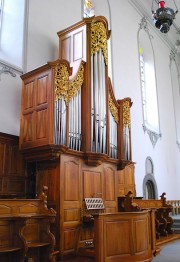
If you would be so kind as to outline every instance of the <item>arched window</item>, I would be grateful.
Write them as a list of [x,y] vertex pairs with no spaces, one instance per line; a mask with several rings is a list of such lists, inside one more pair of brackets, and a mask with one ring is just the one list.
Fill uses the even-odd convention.
[[154,176],[154,168],[152,159],[149,157],[146,158],[145,167],[145,176],[143,182],[143,198],[148,199],[156,199],[158,198],[157,185]]
[[24,47],[25,43],[24,38],[25,20],[27,16],[26,13],[26,6],[28,5],[27,0],[1,0],[1,10],[0,17],[1,15],[0,32],[0,64],[9,68],[14,69],[19,72],[23,72],[24,62],[24,53],[25,49]]
[[147,180],[145,187],[145,199],[155,199],[154,185],[152,181],[151,180]]
[[180,84],[179,77],[178,66],[176,61],[176,57],[175,53],[171,52],[170,57],[170,68],[171,76],[172,88],[173,96],[174,114],[175,119],[176,137],[176,141],[179,148],[180,148]]
[[138,31],[138,46],[139,60],[140,72],[141,88],[142,100],[143,122],[143,128],[148,134],[153,145],[154,146],[161,135],[160,132],[159,111],[158,106],[158,100],[156,82],[155,66],[153,46],[152,45],[152,37],[149,32],[146,19],[142,18],[139,30]]

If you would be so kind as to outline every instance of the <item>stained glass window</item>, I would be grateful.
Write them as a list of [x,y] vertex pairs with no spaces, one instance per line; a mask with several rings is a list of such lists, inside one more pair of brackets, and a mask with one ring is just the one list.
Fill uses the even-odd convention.
[[95,15],[94,8],[94,4],[92,0],[83,0],[83,16],[84,18],[88,18],[93,16]]

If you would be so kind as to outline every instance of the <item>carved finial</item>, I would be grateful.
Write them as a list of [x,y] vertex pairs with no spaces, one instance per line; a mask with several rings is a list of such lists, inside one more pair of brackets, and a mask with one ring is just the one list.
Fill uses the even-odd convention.
[[161,199],[167,199],[165,197],[166,193],[164,191],[161,196],[160,195]]

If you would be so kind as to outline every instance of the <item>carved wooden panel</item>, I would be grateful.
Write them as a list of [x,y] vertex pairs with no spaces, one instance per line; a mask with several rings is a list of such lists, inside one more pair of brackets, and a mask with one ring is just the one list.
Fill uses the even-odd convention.
[[54,129],[53,120],[53,107],[54,109],[53,101],[53,97],[52,95],[54,91],[51,85],[51,71],[47,65],[34,71],[33,74],[26,74],[22,76],[23,81],[22,92],[21,122],[20,129],[20,146],[23,148],[44,145],[46,145],[53,141],[53,127]]
[[4,172],[4,153],[5,145],[2,143],[0,143],[0,175],[1,177]]
[[47,112],[47,108],[46,108],[42,110],[37,110],[36,117],[37,121],[36,128],[36,140],[40,140],[47,137],[48,130],[47,127],[47,121],[48,117]]
[[67,36],[67,37],[61,40],[61,46],[60,53],[61,51],[60,56],[61,58],[67,60],[67,61],[71,61],[71,36]]
[[23,143],[26,142],[32,142],[34,140],[33,127],[33,112],[29,112],[28,114],[24,114],[23,125],[23,129],[21,129],[22,131],[21,138]]
[[126,185],[130,185],[134,184],[133,168],[133,167],[131,164],[130,166],[126,166],[124,170],[125,180]]
[[64,201],[72,201],[79,200],[79,168],[78,164],[72,161],[69,161],[64,163]]
[[102,194],[102,181],[101,174],[100,172],[90,171],[84,171],[83,174],[83,198],[93,197],[95,193],[96,194],[98,193]]
[[25,84],[24,87],[23,93],[24,97],[22,108],[22,110],[26,110],[30,109],[29,110],[33,108],[34,104],[34,87],[35,83],[34,82],[34,78],[33,80]]
[[0,197],[11,197],[20,196],[25,194],[25,169],[24,162],[22,156],[19,151],[19,137],[1,133],[0,134]]
[[77,230],[73,229],[68,229],[64,231],[64,238],[63,240],[64,244],[63,246],[65,251],[68,250],[74,250],[75,252],[74,248],[75,250],[75,245],[74,241],[69,241],[72,240],[73,240],[77,238]]
[[58,32],[59,40],[59,58],[68,60],[71,63],[73,63],[79,60],[83,60],[86,61],[86,26],[82,26],[82,23],[76,25],[74,29],[74,30],[68,33],[64,31],[60,32]]
[[[148,238],[147,240],[149,239],[148,233],[148,226],[147,222],[148,223],[147,219],[140,219],[135,221],[134,226],[135,232],[134,230],[136,242],[135,243],[135,253],[143,252],[143,251],[147,250],[149,243],[149,241],[146,241],[145,240],[145,236],[148,236]],[[140,233],[141,231],[141,235]]]
[[64,212],[64,222],[71,222],[75,221],[73,222],[78,222],[80,217],[80,210],[75,208],[71,209],[65,209]]
[[[36,192],[41,192],[42,189],[44,185],[48,187],[48,200],[51,200],[49,201],[54,202],[56,199],[56,202],[59,202],[58,198],[59,194],[59,166],[57,165],[58,166],[53,166],[51,167],[47,166],[46,168],[41,166],[38,167],[38,170],[36,174]],[[57,205],[56,209],[56,211],[58,207]]]
[[116,200],[115,197],[116,199],[115,191],[116,193],[115,186],[116,186],[115,183],[115,171],[111,168],[107,167],[109,168],[104,169],[104,178],[105,194],[105,198],[106,202],[107,200],[111,201]]
[[117,171],[118,181],[118,196],[124,196],[130,191],[131,191],[136,195],[135,187],[134,174],[134,165],[132,164],[127,166],[122,170]]
[[[95,215],[95,251],[96,261],[102,262],[106,262],[110,261],[115,262],[122,262],[145,261],[151,261],[153,256],[154,248],[154,244],[155,238],[150,243],[150,235],[154,234],[155,228],[150,224],[154,222],[150,218],[150,211],[143,211],[141,212],[123,212],[111,214],[103,214]],[[148,225],[148,219],[150,223]]]
[[[130,246],[130,239],[131,238],[127,237],[125,242],[122,237],[120,238],[119,236],[130,236],[130,225],[128,220],[124,220],[126,221],[107,221],[105,225],[106,227],[105,232],[107,232],[108,237],[105,242],[105,248],[107,251],[107,255],[108,257],[113,256],[120,254],[129,254],[130,252],[129,248]],[[117,239],[116,240],[116,241],[113,240]]]

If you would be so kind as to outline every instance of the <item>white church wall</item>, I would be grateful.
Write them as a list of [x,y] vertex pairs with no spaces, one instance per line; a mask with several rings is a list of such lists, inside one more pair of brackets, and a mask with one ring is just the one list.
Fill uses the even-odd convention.
[[58,59],[58,55],[59,45],[58,39],[57,32],[64,29],[81,20],[82,16],[82,11],[81,0],[77,1],[71,0],[70,1],[64,0],[37,0],[35,1],[29,1],[29,8],[28,31],[28,43],[27,48],[28,52],[27,57],[27,69],[28,71],[47,63],[47,61],[52,61]]
[[[101,0],[101,5],[97,4],[96,15],[108,15],[109,20],[111,16],[112,45],[113,86],[115,90],[116,98],[119,99],[126,97],[131,97],[133,104],[131,112],[132,130],[132,158],[135,163],[135,172],[136,190],[138,196],[142,196],[143,191],[142,187],[145,174],[145,161],[148,156],[152,159],[154,166],[154,176],[157,183],[158,193],[167,192],[167,199],[180,199],[179,187],[180,183],[180,160],[179,162],[180,151],[176,146],[175,126],[170,75],[169,66],[169,59],[170,49],[160,37],[156,33],[154,28],[150,27],[151,34],[153,35],[153,42],[155,57],[157,84],[159,105],[160,125],[162,136],[157,142],[154,148],[147,133],[144,133],[142,126],[143,122],[141,100],[140,78],[138,56],[137,33],[141,19],[141,16],[127,0],[110,0],[103,5]],[[49,0],[38,0],[29,2],[28,33],[27,46],[27,72],[46,63],[48,61],[56,60],[58,57],[58,39],[57,32],[81,20],[82,14],[81,5],[81,1]],[[8,75],[2,74],[0,84],[0,102],[1,106],[0,115],[0,131],[6,133],[19,135],[19,116],[21,93],[21,80],[18,75],[14,78]],[[111,14],[106,9],[110,7]],[[102,13],[99,11],[102,5]]]
[[153,44],[155,56],[155,60],[157,83],[157,88],[159,103],[160,125],[162,136],[157,142],[154,149],[147,134],[143,131],[142,126],[143,122],[142,115],[140,85],[140,79],[137,48],[137,33],[141,19],[140,14],[125,0],[118,3],[114,0],[110,1],[112,22],[113,54],[114,83],[117,96],[121,98],[128,96],[130,96],[133,102],[131,113],[132,127],[132,152],[133,159],[136,163],[135,178],[137,195],[142,196],[143,191],[142,186],[145,173],[145,163],[146,157],[150,156],[153,161],[154,167],[154,176],[157,183],[158,191],[159,196],[162,192],[166,192],[169,199],[176,198],[174,199],[180,198],[180,194],[178,193],[179,183],[176,183],[179,181],[178,174],[180,171],[177,161],[177,154],[180,155],[180,151],[177,149],[175,133],[175,127],[172,96],[172,91],[169,67],[169,55],[171,50],[159,36],[151,26],[149,28],[153,37]]
[[0,79],[0,132],[10,134],[17,135],[18,137],[20,128],[19,125],[20,107],[21,99],[21,82],[20,78],[18,74],[16,74],[16,77],[13,77],[8,74],[1,74]]

